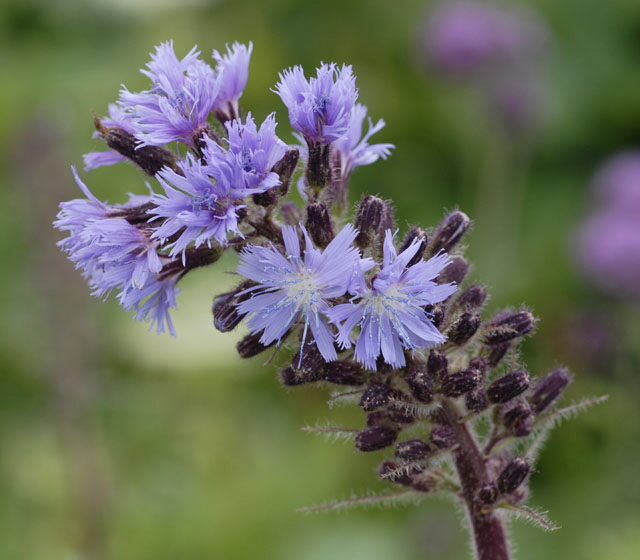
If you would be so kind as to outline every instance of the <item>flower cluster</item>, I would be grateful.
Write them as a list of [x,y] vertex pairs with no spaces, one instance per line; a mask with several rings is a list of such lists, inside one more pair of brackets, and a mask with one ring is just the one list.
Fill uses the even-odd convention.
[[[322,64],[308,81],[300,67],[284,70],[274,90],[285,103],[298,145],[286,145],[277,135],[274,113],[258,125],[250,113],[243,116],[239,101],[247,81],[251,47],[234,43],[224,55],[214,51],[215,69],[202,60],[195,48],[179,60],[170,42],[159,45],[143,73],[153,82],[149,89],[135,94],[124,88],[106,118],[95,118],[96,134],[110,150],[85,155],[85,169],[129,160],[154,181],[147,195],[130,195],[126,203],[114,206],[95,198],[73,168],[74,177],[85,198],[62,203],[54,226],[68,236],[58,243],[87,279],[94,295],[104,298],[115,292],[119,303],[137,319],[174,334],[169,311],[176,306],[177,282],[193,268],[214,264],[227,249],[239,253],[238,287],[215,298],[213,305],[214,326],[225,333],[244,321],[251,332],[236,346],[241,357],[250,358],[270,348],[292,362],[279,373],[282,383],[290,386],[319,382],[350,388],[332,398],[356,398],[366,417],[363,429],[331,429],[354,435],[356,448],[367,453],[394,446],[395,457],[380,464],[380,476],[415,495],[446,490],[465,502],[481,559],[509,560],[500,508],[508,508],[551,528],[543,516],[525,508],[526,485],[539,435],[556,419],[552,408],[572,378],[561,367],[536,381],[518,361],[516,347],[537,322],[527,309],[505,310],[484,321],[480,314],[488,293],[480,284],[462,287],[470,267],[459,244],[472,225],[466,214],[455,209],[432,231],[412,226],[402,237],[395,226],[392,204],[376,196],[363,196],[353,217],[346,215],[348,181],[356,168],[389,156],[392,144],[370,144],[372,135],[384,127],[382,119],[362,134],[367,109],[356,101],[358,93],[350,65]],[[294,180],[303,194],[303,206],[285,199]],[[474,432],[474,422],[481,417],[491,425],[484,437]]]

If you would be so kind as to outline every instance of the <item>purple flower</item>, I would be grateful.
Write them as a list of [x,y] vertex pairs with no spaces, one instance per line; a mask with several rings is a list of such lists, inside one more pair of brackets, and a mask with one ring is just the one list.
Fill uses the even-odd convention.
[[215,102],[216,113],[222,121],[238,118],[240,113],[238,103],[248,80],[248,68],[253,45],[250,42],[248,47],[234,42],[230,49],[227,45],[227,54],[221,55],[217,50],[213,50],[213,57],[217,62],[216,70],[219,75],[219,90]]
[[390,150],[395,146],[387,143],[370,145],[368,142],[372,135],[382,129],[386,123],[381,119],[374,125],[369,118],[369,128],[366,134],[362,136],[363,123],[367,113],[367,108],[360,104],[355,104],[352,110],[347,131],[345,135],[335,141],[333,148],[338,155],[343,177],[347,178],[356,167],[373,163],[380,158],[385,159],[390,155]]
[[635,213],[640,211],[640,149],[629,149],[616,154],[607,159],[596,172],[592,181],[592,190],[599,204],[611,207],[625,208]]
[[327,144],[335,141],[346,134],[349,128],[351,112],[358,95],[351,66],[343,65],[339,70],[335,63],[321,65],[317,70],[315,78],[306,79],[300,66],[293,67],[280,74],[280,80],[275,89],[288,109],[291,126],[303,135],[307,143],[320,144]]
[[181,60],[177,59],[171,41],[160,44],[147,65],[148,70],[141,71],[152,80],[154,86],[149,90],[134,94],[123,87],[120,94],[120,104],[132,117],[138,130],[136,137],[141,141],[141,145],[161,145],[178,140],[190,146],[194,145],[195,140],[206,127],[208,115],[215,106],[220,86],[218,77],[211,67],[198,58],[199,54],[195,47]]
[[465,0],[438,3],[431,9],[425,24],[423,39],[424,48],[431,62],[437,69],[450,73],[460,75],[470,74],[490,64],[510,62],[529,57],[537,52],[546,39],[546,29],[535,17],[521,9],[504,7],[498,4]]
[[279,343],[282,338],[297,321],[304,321],[303,343],[306,343],[308,328],[320,352],[326,361],[336,360],[337,355],[334,345],[334,337],[325,319],[330,309],[329,299],[343,296],[347,291],[351,277],[361,262],[360,253],[352,244],[357,234],[353,226],[347,224],[322,252],[314,247],[304,227],[305,247],[302,255],[296,227],[286,226],[282,228],[286,255],[281,254],[275,247],[263,247],[252,245],[246,247],[240,255],[241,260],[237,270],[239,274],[259,284],[251,289],[252,297],[238,304],[238,312],[247,317],[247,323],[252,333],[262,332],[260,343],[267,345],[275,341]]
[[361,327],[355,345],[355,359],[370,369],[376,369],[376,360],[381,353],[385,361],[397,369],[406,363],[403,349],[418,350],[442,343],[447,339],[433,324],[424,307],[444,300],[458,289],[454,284],[436,284],[433,280],[450,262],[449,255],[442,253],[426,261],[422,260],[407,268],[409,262],[419,249],[421,240],[414,240],[409,247],[398,255],[393,243],[393,233],[387,229],[383,250],[383,261],[369,288],[363,273],[357,274],[350,290],[360,301],[337,305],[328,312],[329,319],[339,325],[338,343],[344,348],[352,345],[351,332],[357,326]]

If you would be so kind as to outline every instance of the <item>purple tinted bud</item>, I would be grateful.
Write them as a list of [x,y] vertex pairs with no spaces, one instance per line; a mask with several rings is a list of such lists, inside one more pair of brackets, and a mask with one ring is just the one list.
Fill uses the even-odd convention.
[[434,233],[428,248],[428,253],[430,256],[438,254],[441,251],[448,253],[457,245],[468,230],[471,225],[471,221],[467,215],[459,211],[454,211],[443,220]]
[[357,434],[355,440],[355,447],[361,451],[366,452],[380,450],[393,444],[398,436],[398,431],[390,426],[378,425],[373,427],[365,429]]
[[[415,422],[416,418],[403,404],[391,402],[387,407],[386,412],[389,419],[393,422],[399,424],[410,424]],[[404,393],[394,391],[391,396],[392,399],[396,399],[403,400]]]
[[339,385],[356,386],[362,385],[365,381],[365,375],[360,365],[352,361],[336,361],[324,364],[323,378],[325,381]]
[[481,323],[481,319],[479,314],[475,312],[464,312],[456,319],[447,332],[448,341],[456,345],[463,345],[476,333]]
[[392,391],[388,385],[380,383],[375,383],[367,388],[362,395],[360,403],[365,412],[370,412],[388,403]]
[[447,307],[445,303],[441,302],[430,307],[431,318],[434,325],[438,330],[442,326],[447,315]]
[[302,371],[294,369],[293,366],[280,371],[280,379],[283,385],[288,386],[294,386],[319,381],[320,379],[316,372],[310,371]]
[[524,392],[529,387],[530,379],[529,373],[524,370],[515,370],[507,373],[501,377],[493,381],[489,386],[487,390],[487,395],[491,403],[496,404],[502,404],[507,402]]
[[393,461],[384,461],[378,468],[378,473],[382,479],[391,481],[392,482],[404,486],[410,486],[413,481],[412,476],[403,469],[400,463]]
[[497,486],[500,493],[504,495],[513,493],[516,490],[523,484],[529,474],[531,469],[530,466],[526,460],[520,457],[514,457],[500,474],[497,481]]
[[359,233],[356,239],[356,245],[363,249],[371,245],[378,236],[383,236],[386,229],[390,228],[389,222],[393,220],[389,218],[391,210],[387,202],[377,197],[370,195],[366,195],[361,201],[353,224]]
[[325,248],[333,239],[335,235],[334,231],[333,222],[327,205],[323,202],[311,202],[306,208],[307,219],[305,224],[311,238],[318,247]]
[[299,158],[299,149],[291,148],[290,147],[280,161],[275,164],[272,171],[276,173],[280,180],[280,184],[278,187],[279,194],[283,196],[287,194],[290,186],[292,177],[297,165]]
[[260,333],[254,333],[246,336],[240,341],[237,343],[236,348],[241,358],[250,358],[257,355],[265,350],[274,343],[272,342],[266,346],[260,342]]
[[458,372],[450,373],[443,378],[441,385],[442,390],[444,394],[450,397],[458,397],[471,390],[479,384],[482,380],[480,372],[476,369],[466,369]]
[[430,435],[430,442],[438,449],[442,450],[450,448],[456,443],[455,438],[455,434],[452,428],[444,425],[440,425],[433,428]]
[[395,455],[399,458],[408,461],[417,461],[426,457],[431,453],[431,448],[426,442],[420,439],[411,439],[397,444]]
[[533,394],[528,398],[534,411],[539,414],[548,408],[561,394],[571,381],[571,377],[567,370],[560,368],[551,372],[537,383],[533,389]]
[[502,360],[511,346],[511,342],[505,342],[503,343],[495,344],[490,346],[488,351],[487,358],[488,363],[492,367],[496,367]]
[[503,416],[502,421],[506,428],[513,432],[516,437],[525,437],[531,433],[534,415],[531,409],[527,403],[523,401],[518,401],[507,410],[503,412]]
[[439,283],[448,283],[452,282],[458,285],[462,283],[469,269],[469,264],[462,256],[453,256],[451,262],[439,275],[437,281]]
[[478,285],[472,285],[460,294],[456,302],[457,307],[470,311],[476,310],[481,308],[487,299],[487,291],[485,287]]
[[285,201],[280,204],[280,215],[282,220],[286,225],[291,226],[295,226],[302,222],[303,217],[302,212],[298,206],[293,202]]
[[426,471],[413,475],[411,487],[415,490],[422,492],[430,492],[438,488],[440,481],[437,475]]
[[429,354],[427,361],[427,373],[434,379],[441,379],[446,376],[448,369],[448,360],[444,352],[436,349],[432,349]]
[[243,318],[237,312],[236,305],[252,296],[246,290],[256,284],[250,281],[243,282],[233,290],[219,295],[214,298],[212,309],[215,328],[221,332],[228,332],[234,329]]
[[378,410],[367,415],[366,420],[366,427],[373,427],[383,425],[392,427],[396,427],[396,425],[390,418],[386,410]]
[[318,377],[323,368],[325,362],[316,345],[308,343],[304,344],[301,341],[302,346],[300,350],[297,352],[292,360],[291,366],[295,371],[304,373],[305,374],[312,374],[316,377]]
[[[407,266],[411,266],[419,262],[423,258],[428,242],[428,236],[426,230],[416,226],[411,228],[404,238],[399,250],[401,252],[408,248],[417,239],[420,243],[419,248]],[[445,272],[443,271],[440,276]]]
[[416,365],[411,365],[408,369],[405,380],[413,396],[419,401],[427,404],[433,400],[433,394],[431,378],[429,374]]
[[488,505],[492,505],[497,501],[498,497],[498,489],[494,483],[487,483],[481,487],[478,491],[478,497],[482,503]]
[[529,311],[521,310],[522,311],[512,312],[504,311],[500,313],[493,319],[487,323],[483,340],[486,344],[490,345],[504,343],[525,335],[532,331],[536,324],[537,320]]
[[465,394],[465,405],[467,409],[471,412],[480,412],[486,409],[489,405],[489,401],[482,387],[476,387],[470,391]]

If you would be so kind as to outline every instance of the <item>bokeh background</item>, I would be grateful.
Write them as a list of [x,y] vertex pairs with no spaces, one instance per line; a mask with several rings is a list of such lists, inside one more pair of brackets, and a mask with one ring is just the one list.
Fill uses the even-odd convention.
[[[140,71],[154,45],[171,37],[180,56],[197,43],[205,54],[235,40],[254,43],[249,82],[242,102],[260,120],[276,109],[281,137],[292,141],[283,105],[271,90],[281,69],[300,63],[309,72],[321,61],[351,62],[358,79],[361,99],[374,119],[384,118],[388,125],[375,139],[397,145],[391,159],[357,170],[352,181],[352,202],[365,192],[393,198],[401,231],[409,224],[435,225],[446,210],[459,207],[476,220],[468,241],[473,281],[486,283],[493,294],[487,311],[527,302],[541,319],[537,334],[525,343],[525,359],[535,374],[564,363],[576,374],[566,400],[609,393],[609,401],[560,426],[550,437],[532,480],[533,503],[564,528],[550,535],[519,521],[511,527],[520,559],[634,560],[640,558],[640,413],[638,301],[601,292],[576,263],[575,231],[593,204],[589,179],[608,155],[640,145],[640,4],[635,0],[533,0],[524,4],[547,29],[531,80],[533,92],[513,114],[500,114],[473,82],[440,74],[426,62],[422,46],[427,0],[253,1],[244,0],[0,0],[0,264],[0,558],[10,560],[136,560],[211,559],[310,560],[330,558],[379,560],[466,559],[467,539],[448,500],[427,500],[417,507],[302,516],[294,509],[387,487],[373,473],[383,454],[356,454],[350,443],[330,443],[298,429],[322,419],[359,426],[362,412],[349,408],[328,409],[322,388],[281,389],[274,364],[265,366],[262,356],[241,363],[233,347],[242,333],[222,335],[211,326],[211,297],[234,283],[232,257],[212,269],[196,270],[184,280],[175,319],[178,338],[154,334],[131,319],[111,301],[104,305],[90,296],[84,282],[54,245],[61,235],[50,227],[60,201],[79,196],[69,165],[82,166],[81,154],[101,148],[92,135],[92,110],[103,115],[123,82],[134,91],[147,87]],[[122,165],[82,175],[97,195],[116,203],[128,192],[145,192],[144,178],[132,166]]]

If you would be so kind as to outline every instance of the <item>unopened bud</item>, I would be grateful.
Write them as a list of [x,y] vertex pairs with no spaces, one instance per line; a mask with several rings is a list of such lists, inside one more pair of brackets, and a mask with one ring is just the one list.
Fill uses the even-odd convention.
[[441,379],[446,376],[448,369],[448,360],[446,354],[440,350],[435,349],[431,349],[427,361],[427,373],[434,379]]
[[378,468],[378,473],[381,478],[403,486],[408,486],[412,484],[412,475],[406,471],[400,463],[393,461],[384,461]]
[[375,383],[367,388],[363,393],[359,404],[360,404],[365,412],[370,412],[388,403],[390,398],[391,390],[388,385],[381,383]]
[[242,340],[237,343],[236,348],[241,358],[250,358],[266,350],[271,344],[266,346],[260,342],[261,333],[256,333],[245,336]]
[[365,381],[365,375],[360,365],[355,362],[346,360],[344,361],[336,361],[325,363],[323,371],[323,379],[327,381],[338,385],[355,386],[362,385]]
[[502,404],[507,402],[524,392],[529,387],[530,379],[529,373],[523,369],[509,372],[493,381],[487,389],[487,395],[491,403],[496,404]]
[[306,221],[306,226],[310,236],[317,247],[324,248],[329,244],[334,237],[334,231],[333,224],[329,210],[326,204],[322,202],[312,202],[307,206],[306,211],[307,216]]
[[380,425],[379,425],[366,429],[358,433],[355,438],[355,445],[357,449],[364,452],[375,451],[389,446],[393,444],[398,436],[398,431],[390,426]]
[[212,307],[215,328],[221,332],[228,332],[234,329],[242,319],[242,316],[237,313],[237,305],[251,297],[251,292],[246,291],[256,284],[251,281],[243,282],[233,290],[219,295],[215,297]]
[[281,160],[274,165],[272,171],[278,174],[281,182],[277,188],[281,196],[286,195],[289,189],[292,177],[299,159],[299,150],[292,148],[287,150],[287,151]]
[[461,308],[470,311],[480,309],[487,299],[487,291],[485,287],[478,285],[472,285],[463,292],[461,293],[456,302],[456,305]]
[[468,341],[477,331],[481,323],[481,319],[479,314],[475,312],[464,312],[457,318],[447,332],[448,341],[457,345],[462,345]]
[[108,127],[103,125],[100,119],[97,116],[94,120],[94,124],[99,134],[110,148],[131,160],[136,164],[147,174],[153,177],[164,167],[168,167],[179,172],[176,166],[175,157],[170,151],[158,146],[138,146],[139,142],[133,135],[121,128],[117,127]]
[[331,173],[330,160],[330,145],[326,144],[308,143],[308,157],[305,175],[308,186],[316,193],[328,185]]
[[456,443],[454,430],[449,426],[444,425],[434,426],[430,435],[430,442],[437,448],[441,450],[450,448]]
[[523,310],[516,312],[501,312],[493,319],[487,323],[484,338],[484,342],[489,345],[504,343],[527,334],[533,329],[536,323],[535,317],[528,311]]
[[460,285],[463,281],[469,269],[469,264],[462,256],[453,256],[451,261],[441,272],[436,279],[437,284],[442,284],[453,283]]
[[452,248],[456,246],[470,227],[471,221],[467,215],[460,211],[454,211],[445,218],[435,231],[428,250],[430,256],[435,255],[441,251],[450,252]]
[[325,361],[315,343],[305,343],[294,356],[290,367],[295,371],[306,375],[313,374],[316,379],[321,378],[321,373],[326,362]]
[[[400,403],[391,402],[387,407],[386,411],[389,418],[392,421],[399,424],[412,424],[416,419],[415,417],[407,407]],[[392,394],[392,397],[401,398],[403,394],[398,392],[398,395]]]
[[317,381],[320,379],[316,372],[303,372],[292,367],[284,368],[280,373],[280,379],[283,385],[288,386],[296,386]]
[[457,372],[451,373],[444,377],[441,383],[442,390],[445,395],[451,397],[458,397],[471,390],[477,386],[482,380],[481,375],[477,369],[466,369]]
[[506,428],[512,432],[517,437],[525,437],[531,433],[534,415],[531,409],[527,403],[520,400],[503,413],[502,421]]
[[480,412],[486,409],[489,405],[489,401],[482,387],[476,387],[470,391],[465,394],[465,405],[467,409],[471,412]]
[[432,306],[428,306],[428,311],[431,315],[431,320],[436,328],[440,329],[446,317],[447,313],[447,307],[444,302],[440,302]]
[[281,195],[280,191],[280,187],[273,187],[263,192],[257,193],[252,194],[252,200],[256,205],[261,206],[267,208],[275,205],[278,201]]
[[280,216],[285,225],[296,226],[302,222],[303,217],[302,213],[300,209],[294,202],[289,201],[285,201],[281,203],[279,208],[280,212]]
[[478,491],[478,497],[482,503],[488,505],[492,505],[497,501],[498,495],[498,490],[495,484],[491,483],[487,483],[481,487]]
[[405,380],[413,396],[419,401],[423,403],[428,403],[432,401],[433,397],[432,385],[431,378],[427,372],[415,365],[411,365],[408,369]]
[[407,264],[407,268],[416,264],[422,260],[424,254],[428,243],[427,231],[419,227],[412,227],[408,232],[398,250],[398,253],[401,253],[408,248],[416,241],[420,243],[420,246],[415,254]]
[[491,368],[492,367],[496,367],[502,360],[511,346],[512,342],[506,342],[489,346],[489,348],[487,356],[487,360]]
[[392,219],[390,217],[392,213],[389,204],[383,200],[375,196],[367,195],[361,201],[354,221],[354,225],[358,232],[355,242],[357,246],[363,249],[371,245],[374,241],[376,237],[382,235],[386,229],[391,227]]
[[441,478],[437,477],[439,476],[429,471],[423,471],[423,472],[414,474],[412,477],[411,487],[415,490],[422,492],[430,492],[438,488],[441,482]]
[[549,407],[561,394],[571,381],[571,377],[567,370],[560,368],[550,373],[536,384],[533,390],[533,394],[529,397],[529,401],[533,409],[536,413],[540,413]]
[[498,478],[497,485],[499,492],[504,495],[513,493],[525,480],[529,474],[531,469],[527,461],[520,457],[514,457],[501,473]]
[[432,451],[429,445],[424,441],[420,439],[411,439],[397,444],[395,455],[399,458],[408,461],[417,461],[422,459],[429,455]]

